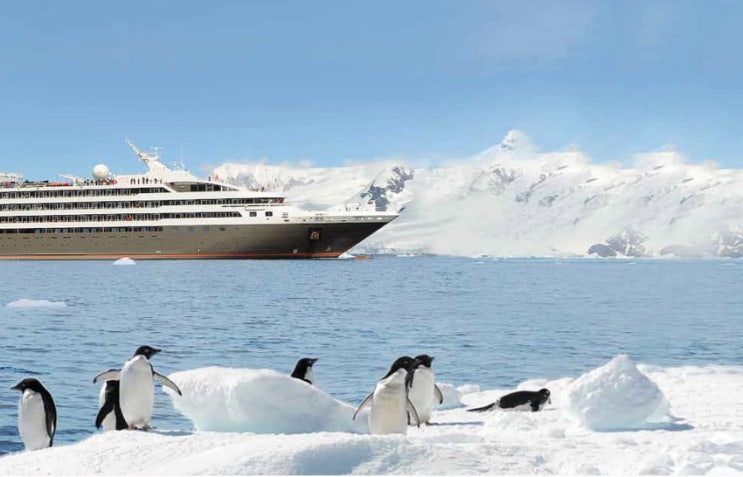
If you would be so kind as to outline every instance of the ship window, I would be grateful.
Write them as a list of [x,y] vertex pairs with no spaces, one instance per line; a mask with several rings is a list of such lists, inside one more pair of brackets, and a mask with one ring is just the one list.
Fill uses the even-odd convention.
[[250,217],[255,217],[257,216],[257,212],[253,211],[252,211],[250,212],[249,213]]
[[273,212],[271,211],[266,211],[265,214],[266,217],[270,217],[273,216]]
[[204,226],[203,229],[204,232],[208,232],[210,231],[210,227],[206,226]]
[[221,232],[225,232],[226,230],[226,228],[224,227],[219,227],[219,229]]

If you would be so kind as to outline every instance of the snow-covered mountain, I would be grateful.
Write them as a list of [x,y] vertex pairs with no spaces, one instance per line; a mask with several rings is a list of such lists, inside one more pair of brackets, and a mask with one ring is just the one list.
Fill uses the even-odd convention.
[[312,209],[339,208],[403,210],[400,218],[356,247],[358,252],[425,253],[474,256],[568,256],[592,253],[604,256],[654,256],[662,254],[689,256],[743,256],[743,171],[719,169],[713,164],[691,164],[674,150],[639,154],[634,159],[634,167],[626,168],[616,164],[595,164],[579,150],[539,153],[523,133],[511,130],[501,143],[465,161],[445,167],[415,168],[400,161],[386,160],[344,167],[319,168],[253,163],[226,163],[216,168],[213,173],[226,180],[252,188],[281,192],[290,200]]

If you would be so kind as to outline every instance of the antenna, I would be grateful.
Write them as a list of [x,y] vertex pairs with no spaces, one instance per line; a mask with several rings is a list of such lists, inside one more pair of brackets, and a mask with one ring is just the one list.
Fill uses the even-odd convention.
[[133,151],[140,161],[141,160],[147,163],[146,158],[146,154],[142,153],[125,135],[125,141]]
[[162,148],[163,147],[157,146],[151,146],[152,153],[154,161],[155,160],[159,160],[160,156],[160,152]]

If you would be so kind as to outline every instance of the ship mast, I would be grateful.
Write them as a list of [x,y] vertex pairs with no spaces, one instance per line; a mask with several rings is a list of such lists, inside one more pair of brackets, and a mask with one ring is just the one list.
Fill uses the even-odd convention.
[[169,170],[166,166],[159,161],[160,154],[157,149],[151,154],[139,150],[132,142],[125,138],[126,142],[133,151],[138,158],[140,160],[146,164],[151,172],[158,171],[165,171]]

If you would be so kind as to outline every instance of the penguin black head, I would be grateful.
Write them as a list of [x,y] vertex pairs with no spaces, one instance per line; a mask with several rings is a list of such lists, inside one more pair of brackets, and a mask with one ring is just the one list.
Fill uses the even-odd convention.
[[297,363],[291,375],[291,377],[305,381],[312,384],[311,379],[307,379],[307,373],[318,360],[317,358],[301,358]]
[[12,387],[11,389],[16,390],[23,392],[28,389],[35,392],[40,392],[45,389],[41,383],[37,379],[33,378],[25,378]]
[[432,356],[427,355],[423,354],[424,355],[420,355],[416,356],[415,360],[421,365],[431,368],[434,357]]
[[134,357],[141,355],[150,360],[153,356],[161,351],[161,349],[154,348],[146,345],[137,348],[133,356]]
[[408,377],[406,378],[406,382],[410,381],[412,384],[412,373],[417,367],[419,363],[414,359],[408,356],[402,356],[395,360],[388,372],[382,379],[384,379],[390,376],[400,369],[405,369],[408,373]]
[[538,392],[541,396],[541,401],[543,404],[546,400],[547,401],[551,403],[551,394],[549,390],[545,388],[541,388]]

